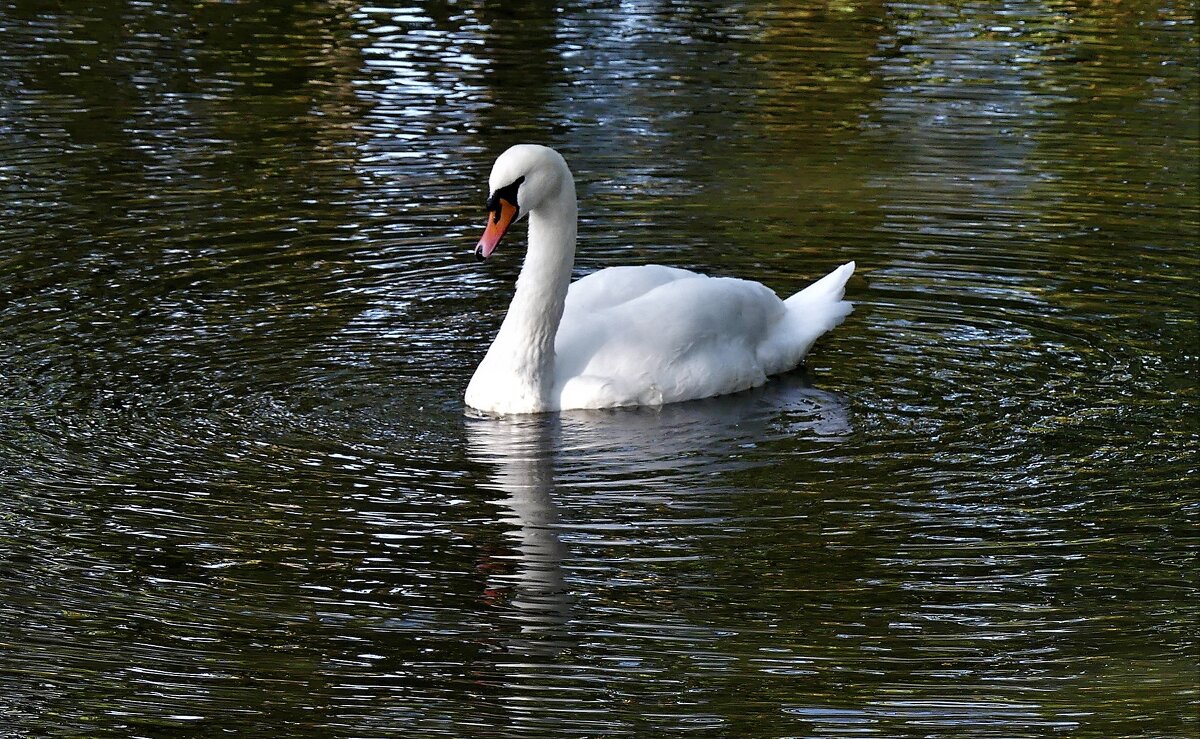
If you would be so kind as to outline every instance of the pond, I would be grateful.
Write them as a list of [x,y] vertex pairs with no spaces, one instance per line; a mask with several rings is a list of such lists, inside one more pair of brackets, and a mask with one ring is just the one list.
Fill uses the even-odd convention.
[[[662,736],[1183,737],[1200,733],[1197,436],[1200,100],[1194,7],[1172,0],[710,2],[705,0],[352,3],[345,0],[93,3],[16,1],[0,8],[0,734],[15,736]],[[859,265],[846,290],[856,312],[817,343],[804,368],[746,393],[658,408],[497,419],[465,411],[462,391],[506,312],[526,234],[520,223],[486,264],[474,261],[492,159],[522,140],[558,147],[576,172],[581,220],[577,276],[611,265],[656,263],[754,279],[787,296],[849,259]]]

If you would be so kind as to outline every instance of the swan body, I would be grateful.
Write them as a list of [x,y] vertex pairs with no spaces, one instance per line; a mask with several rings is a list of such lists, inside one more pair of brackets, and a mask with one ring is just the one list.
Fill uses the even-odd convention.
[[853,306],[841,299],[855,263],[849,262],[784,301],[763,284],[735,278],[715,278],[682,269],[656,265],[611,267],[570,282],[576,239],[576,204],[573,178],[563,158],[551,148],[517,144],[498,157],[490,177],[489,224],[475,251],[482,258],[489,257],[512,222],[529,217],[529,246],[511,305],[498,333],[467,387],[465,399],[468,406],[498,415],[628,406],[651,406],[730,393],[764,384],[768,377],[796,368],[819,336],[842,322]]

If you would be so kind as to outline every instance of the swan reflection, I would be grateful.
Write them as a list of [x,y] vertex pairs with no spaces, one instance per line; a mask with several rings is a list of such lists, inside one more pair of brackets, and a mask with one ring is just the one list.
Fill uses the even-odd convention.
[[[510,605],[524,635],[543,635],[566,623],[571,606],[562,569],[567,550],[559,536],[560,516],[551,498],[554,487],[553,457],[555,448],[553,418],[535,417],[467,418],[468,453],[473,460],[495,466],[491,482],[483,486],[504,495],[493,502],[503,509],[500,520],[513,528],[506,534],[514,540],[516,567],[514,574],[492,574],[489,592],[511,591]],[[537,648],[533,641],[523,646],[536,651],[555,648],[552,641]]]
[[466,423],[469,458],[492,468],[491,480],[483,486],[500,494],[493,502],[502,509],[500,520],[511,527],[507,535],[513,540],[511,574],[492,574],[488,591],[509,596],[510,617],[519,620],[522,638],[508,645],[510,650],[525,653],[553,653],[563,648],[574,602],[564,564],[572,555],[562,536],[587,527],[587,521],[564,522],[559,507],[562,498],[569,495],[573,509],[611,497],[615,480],[619,489],[671,496],[677,496],[699,470],[709,480],[712,473],[741,469],[755,463],[740,452],[772,440],[786,438],[840,437],[851,430],[845,401],[840,395],[812,388],[801,374],[792,374],[775,380],[758,389],[722,397],[665,406],[611,411],[581,411],[539,416],[497,417],[468,416]]

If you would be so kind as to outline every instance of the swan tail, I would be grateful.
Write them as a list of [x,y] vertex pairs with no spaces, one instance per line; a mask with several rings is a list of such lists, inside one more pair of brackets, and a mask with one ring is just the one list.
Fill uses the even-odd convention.
[[853,304],[843,300],[846,284],[855,270],[855,262],[851,261],[844,264],[812,284],[783,301],[790,312],[801,312],[807,321],[825,325],[821,332],[827,331],[840,324],[853,309]]
[[782,332],[778,334],[779,343],[773,342],[774,350],[770,354],[772,361],[764,362],[770,374],[789,370],[799,365],[812,346],[819,337],[843,322],[853,309],[853,305],[843,299],[846,285],[856,266],[854,262],[848,262],[784,301],[787,311],[787,317],[783,323]]

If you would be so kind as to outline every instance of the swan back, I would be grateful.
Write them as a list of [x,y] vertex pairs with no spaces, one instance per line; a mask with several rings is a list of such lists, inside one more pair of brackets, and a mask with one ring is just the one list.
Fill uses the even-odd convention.
[[818,337],[843,320],[853,307],[841,299],[845,283],[854,270],[850,262],[785,302],[761,283],[733,278],[712,278],[685,270],[659,266],[609,268],[584,277],[571,286],[555,344],[555,391],[560,409],[661,404],[736,392],[763,384],[768,377],[797,367]]

